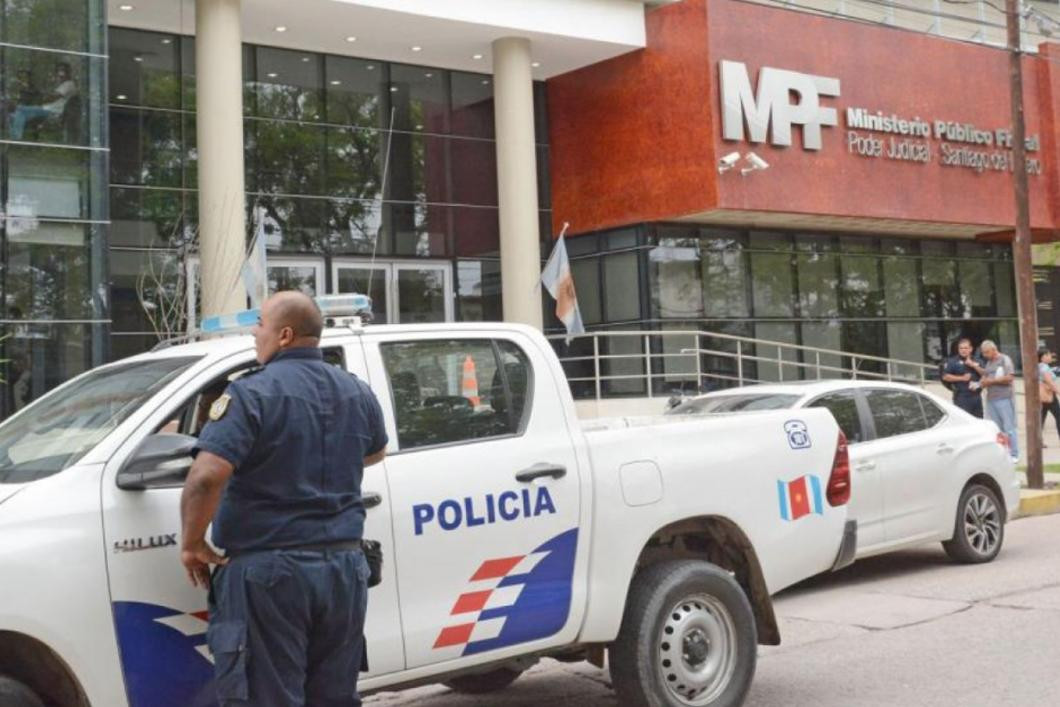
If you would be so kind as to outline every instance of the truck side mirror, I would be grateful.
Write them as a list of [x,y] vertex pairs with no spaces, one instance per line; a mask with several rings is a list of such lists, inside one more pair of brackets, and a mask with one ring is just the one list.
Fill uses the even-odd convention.
[[174,488],[182,486],[192,463],[191,453],[197,442],[196,437],[180,434],[159,433],[150,435],[141,442],[126,461],[117,474],[116,482],[118,487],[124,490],[142,490],[160,488]]

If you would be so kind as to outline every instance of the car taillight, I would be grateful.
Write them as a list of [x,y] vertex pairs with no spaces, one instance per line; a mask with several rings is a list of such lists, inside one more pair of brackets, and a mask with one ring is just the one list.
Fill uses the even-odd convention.
[[1007,452],[1010,451],[1010,443],[1007,435],[999,432],[996,439],[997,443],[1003,447]]
[[830,476],[827,487],[827,498],[831,506],[838,506],[846,504],[850,497],[850,468],[847,438],[840,429],[837,447]]

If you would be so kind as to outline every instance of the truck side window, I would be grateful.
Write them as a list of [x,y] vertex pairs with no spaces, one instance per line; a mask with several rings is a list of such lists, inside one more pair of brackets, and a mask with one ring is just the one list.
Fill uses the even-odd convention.
[[439,340],[386,343],[380,347],[390,386],[400,449],[405,450],[435,445],[518,434],[524,429],[529,409],[531,377],[530,364],[524,353],[511,341],[469,340]]

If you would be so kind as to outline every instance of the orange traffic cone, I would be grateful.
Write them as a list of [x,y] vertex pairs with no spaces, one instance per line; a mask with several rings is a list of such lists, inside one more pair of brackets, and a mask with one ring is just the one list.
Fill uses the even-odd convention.
[[477,381],[476,368],[475,364],[471,356],[467,355],[463,364],[463,368],[462,389],[461,394],[471,402],[472,406],[477,408],[480,404],[480,400]]

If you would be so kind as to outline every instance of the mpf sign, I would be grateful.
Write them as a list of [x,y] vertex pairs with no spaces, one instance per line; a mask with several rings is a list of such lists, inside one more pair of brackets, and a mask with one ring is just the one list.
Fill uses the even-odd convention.
[[820,150],[822,146],[821,135],[822,126],[837,126],[838,116],[835,108],[820,106],[820,96],[836,97],[840,95],[840,79],[765,67],[760,70],[756,94],[752,87],[746,65],[740,62],[720,61],[723,139],[760,143],[767,142],[767,131],[771,136],[771,143],[778,146],[791,146],[792,124],[802,126],[804,150]]

